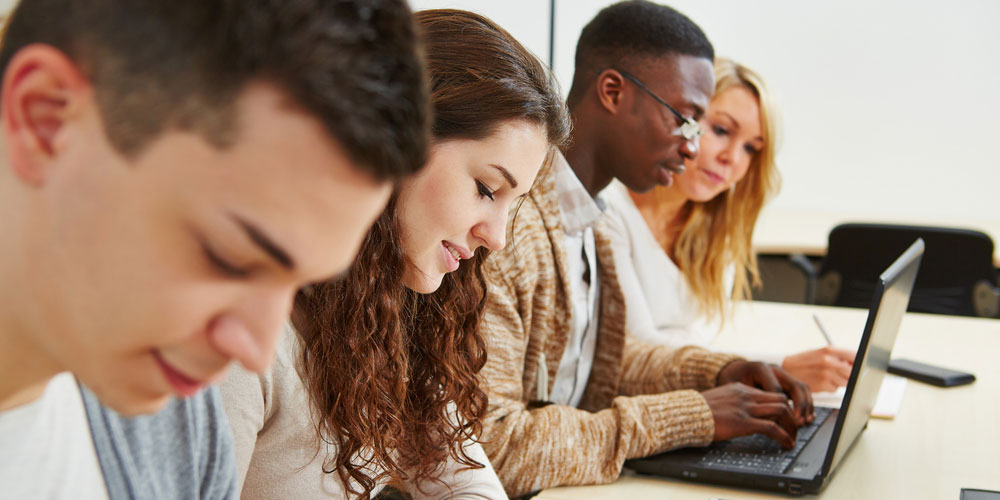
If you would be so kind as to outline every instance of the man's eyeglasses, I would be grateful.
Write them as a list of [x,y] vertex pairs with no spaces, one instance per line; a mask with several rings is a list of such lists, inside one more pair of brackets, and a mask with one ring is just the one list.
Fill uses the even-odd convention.
[[698,139],[703,133],[699,123],[692,118],[684,116],[676,110],[641,82],[638,78],[631,74],[622,70],[615,68],[611,68],[617,71],[626,78],[631,81],[648,94],[659,103],[666,107],[681,123],[679,130],[681,136],[689,141]]

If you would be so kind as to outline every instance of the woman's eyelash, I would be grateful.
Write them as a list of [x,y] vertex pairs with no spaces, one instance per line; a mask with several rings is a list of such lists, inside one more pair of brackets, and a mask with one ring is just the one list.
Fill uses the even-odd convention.
[[728,134],[728,130],[723,127],[717,125],[712,127],[713,131],[716,135],[724,135]]
[[492,201],[494,201],[494,192],[489,189],[485,184],[480,181],[476,181],[478,191],[480,196],[489,198]]
[[249,270],[233,265],[221,257],[205,243],[201,243],[205,256],[214,267],[228,277],[237,278],[244,278],[250,274]]

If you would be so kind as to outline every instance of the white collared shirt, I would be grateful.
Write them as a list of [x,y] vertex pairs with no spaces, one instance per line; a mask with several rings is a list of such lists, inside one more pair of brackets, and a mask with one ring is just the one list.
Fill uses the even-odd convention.
[[573,320],[565,351],[562,356],[549,401],[559,404],[577,406],[582,398],[593,364],[595,353],[599,312],[600,291],[593,226],[603,214],[603,201],[591,197],[562,155],[558,155],[555,165],[555,182],[565,235],[565,246],[569,266],[570,302]]

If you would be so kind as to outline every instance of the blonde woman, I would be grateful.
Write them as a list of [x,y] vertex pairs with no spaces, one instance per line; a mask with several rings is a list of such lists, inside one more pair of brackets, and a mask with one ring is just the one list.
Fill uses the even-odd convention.
[[[632,193],[619,183],[612,184],[605,192],[613,227],[617,228],[615,252],[619,274],[626,274],[632,286],[622,285],[628,296],[628,324],[631,332],[647,341],[674,346],[711,344],[730,310],[733,299],[749,299],[751,283],[760,280],[752,243],[753,229],[763,204],[778,190],[779,176],[775,164],[777,132],[775,105],[762,80],[755,72],[729,59],[717,58],[715,64],[716,91],[703,121],[699,156],[686,161],[686,169],[669,187],[660,187],[643,194]],[[822,348],[773,360],[816,391],[829,391],[846,384],[854,354],[835,348]]]

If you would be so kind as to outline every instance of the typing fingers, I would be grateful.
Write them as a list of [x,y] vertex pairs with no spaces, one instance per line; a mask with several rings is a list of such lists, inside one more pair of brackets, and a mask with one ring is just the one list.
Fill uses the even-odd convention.
[[771,420],[777,423],[791,439],[793,444],[797,434],[797,428],[796,421],[791,408],[787,404],[775,403],[756,405],[750,409],[750,413],[754,418]]
[[781,386],[772,372],[770,366],[760,362],[754,362],[742,360],[738,360],[730,363],[720,370],[717,380],[718,385],[722,385],[734,382],[739,382],[752,387],[759,387],[766,391],[777,392],[781,392]]
[[814,411],[811,391],[805,383],[790,374],[780,367],[774,366],[772,368],[775,375],[780,381],[784,391],[794,403],[796,420],[800,426],[813,421],[814,417]]
[[795,443],[794,434],[794,427],[791,435],[785,427],[774,420],[754,418],[748,421],[747,424],[748,434],[760,433],[769,436],[785,448],[793,448]]
[[774,404],[783,404],[787,406],[788,396],[782,392],[770,392],[750,387],[746,387],[746,390],[749,395],[749,399],[752,403],[757,405]]
[[752,369],[749,374],[753,381],[753,385],[758,386],[765,391],[777,393],[782,393],[783,389],[771,366],[763,363],[753,363]]

